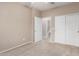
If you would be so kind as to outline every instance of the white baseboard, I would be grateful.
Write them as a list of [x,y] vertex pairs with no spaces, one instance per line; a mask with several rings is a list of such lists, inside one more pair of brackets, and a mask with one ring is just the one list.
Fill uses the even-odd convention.
[[0,52],[1,53],[3,53],[16,48],[20,47],[24,45],[30,44],[34,43],[31,41],[30,42],[24,43],[16,46],[8,49]]
[[58,42],[53,41],[49,43],[55,43],[65,45],[77,47],[79,47],[78,45],[70,44]]

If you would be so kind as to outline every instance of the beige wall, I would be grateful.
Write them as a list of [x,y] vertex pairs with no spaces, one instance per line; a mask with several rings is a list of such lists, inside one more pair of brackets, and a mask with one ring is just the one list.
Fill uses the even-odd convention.
[[24,43],[30,42],[33,41],[32,38],[32,10],[30,8],[24,7],[24,6],[17,3],[0,3],[0,52],[10,48],[15,47]]
[[62,15],[74,12],[79,12],[79,3],[77,2],[75,3],[74,3],[64,6],[57,8],[52,9],[47,11],[42,12],[42,16],[53,16],[58,15]]
[[41,11],[34,9],[32,9],[32,14],[33,18],[35,16],[41,17]]

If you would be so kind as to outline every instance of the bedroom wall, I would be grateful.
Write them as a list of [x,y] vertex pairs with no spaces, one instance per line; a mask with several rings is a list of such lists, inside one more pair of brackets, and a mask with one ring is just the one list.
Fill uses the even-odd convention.
[[18,3],[0,3],[0,52],[6,50],[10,48],[12,48],[25,43],[32,42],[33,41],[32,36],[32,9],[27,7],[25,7],[22,5]]
[[52,9],[42,12],[42,16],[44,16],[42,17],[49,16],[62,15],[71,13],[78,12],[79,12],[79,2],[74,2],[76,3],[72,3],[68,5],[63,6],[56,8]]

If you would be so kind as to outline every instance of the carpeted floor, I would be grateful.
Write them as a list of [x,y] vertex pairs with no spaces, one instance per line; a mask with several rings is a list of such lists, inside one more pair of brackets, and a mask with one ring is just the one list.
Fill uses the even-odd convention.
[[50,43],[44,40],[45,41],[41,41],[34,44],[26,45],[23,46],[9,51],[4,53],[1,53],[0,56],[79,56],[79,48],[77,47],[66,45],[59,44],[55,43]]

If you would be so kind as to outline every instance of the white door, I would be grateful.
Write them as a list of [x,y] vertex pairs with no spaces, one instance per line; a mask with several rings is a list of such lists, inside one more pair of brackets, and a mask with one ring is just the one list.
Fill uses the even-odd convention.
[[56,16],[55,19],[55,42],[61,43],[65,43],[66,42],[65,39],[65,16]]
[[66,18],[66,43],[69,44],[79,46],[79,15],[67,15]]
[[34,21],[35,26],[34,24],[35,28],[35,36],[34,34],[35,38],[35,42],[37,42],[41,40],[42,40],[42,19],[39,17],[35,17],[35,21],[34,19],[35,23]]

